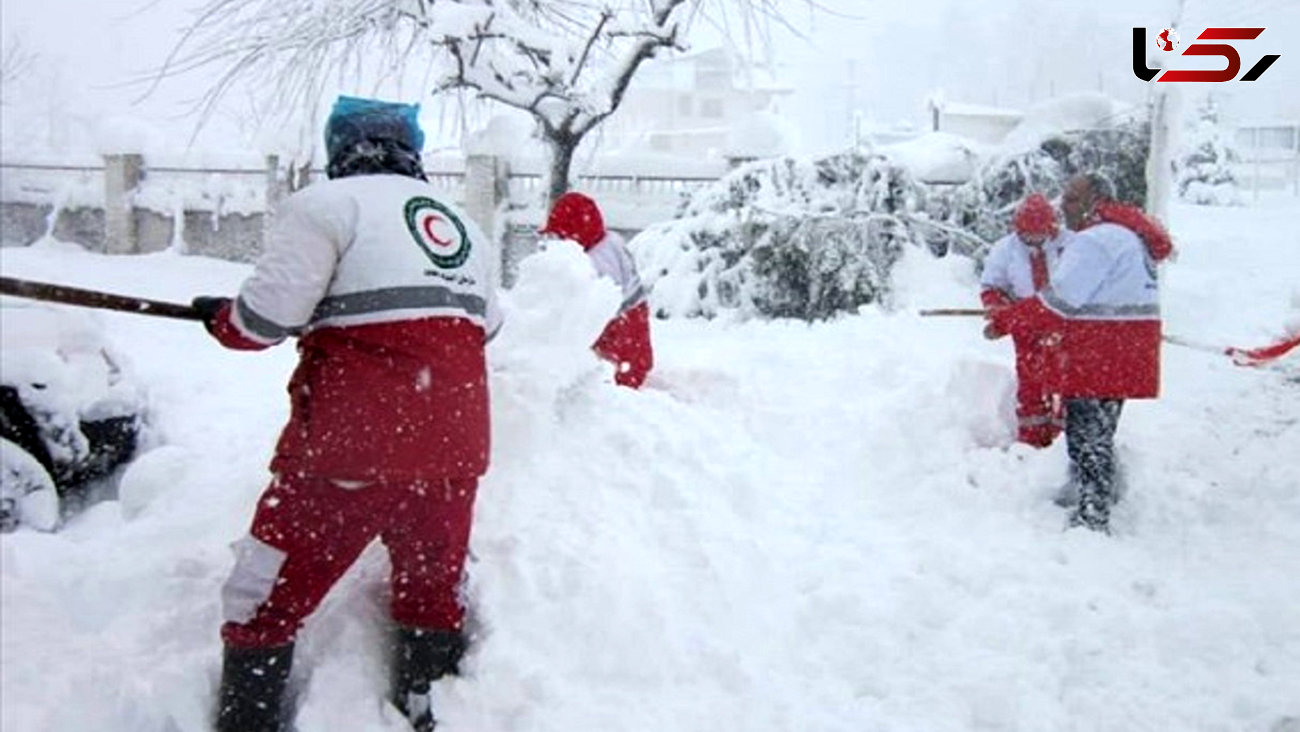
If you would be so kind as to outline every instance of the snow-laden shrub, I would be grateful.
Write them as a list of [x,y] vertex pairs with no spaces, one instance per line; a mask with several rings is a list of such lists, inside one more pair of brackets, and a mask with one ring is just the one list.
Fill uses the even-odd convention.
[[1147,198],[1145,171],[1149,150],[1149,126],[1143,122],[1127,122],[1111,128],[1056,132],[1043,139],[1037,147],[1026,152],[994,158],[984,165],[972,180],[960,186],[930,189],[929,215],[951,227],[928,236],[932,249],[945,250],[951,248],[959,253],[981,255],[982,248],[971,249],[972,235],[989,244],[1007,233],[1015,210],[1029,193],[1039,192],[1058,200],[1067,181],[1075,175],[1088,172],[1099,172],[1115,185],[1118,200],[1143,207]]
[[980,168],[974,178],[963,185],[932,189],[928,205],[930,216],[964,235],[948,230],[938,230],[929,235],[931,248],[939,252],[954,251],[965,254],[978,254],[989,244],[1007,234],[1016,207],[1031,192],[1042,192],[1052,197],[1059,195],[1066,177],[1059,162],[1041,150],[989,162]]
[[1199,205],[1239,205],[1243,203],[1233,165],[1239,161],[1239,155],[1230,142],[1229,134],[1221,122],[1218,107],[1208,96],[1198,110],[1197,118],[1187,137],[1187,146],[1176,162],[1176,190],[1180,199]]
[[750,305],[758,312],[770,317],[786,317],[810,320],[825,319],[872,302],[889,301],[889,274],[900,257],[905,236],[898,225],[885,218],[878,223],[868,219],[826,215],[813,217],[782,216],[763,231],[749,250],[750,272],[759,286],[751,288],[747,294]]
[[920,241],[909,222],[920,210],[926,191],[901,168],[879,155],[852,152],[813,160],[786,158],[747,164],[685,201],[678,220],[649,228],[630,243],[644,278],[653,286],[652,302],[657,317],[712,317],[727,309],[751,316],[821,319],[873,302],[888,301],[890,271],[906,243]]
[[1083,172],[1100,172],[1114,183],[1120,200],[1142,206],[1146,200],[1145,169],[1149,146],[1148,125],[1133,121],[1098,130],[1052,131],[1036,146],[992,159],[980,168],[973,179],[961,185],[924,185],[884,154],[857,151],[816,159],[782,158],[745,165],[684,201],[677,220],[648,228],[630,243],[643,277],[652,287],[651,304],[657,317],[712,317],[726,310],[746,316],[824,319],[872,303],[891,303],[891,271],[906,245],[924,246],[938,257],[951,252],[980,258],[990,243],[1007,234],[1014,211],[1028,194],[1037,191],[1058,199],[1070,177]]

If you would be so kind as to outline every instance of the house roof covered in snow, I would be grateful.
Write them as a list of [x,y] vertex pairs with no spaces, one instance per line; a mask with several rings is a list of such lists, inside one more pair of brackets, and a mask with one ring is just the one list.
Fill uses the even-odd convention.
[[1021,119],[1024,115],[1023,111],[1007,108],[978,104],[955,102],[939,102],[938,106],[943,115],[957,116],[998,117],[1012,119]]

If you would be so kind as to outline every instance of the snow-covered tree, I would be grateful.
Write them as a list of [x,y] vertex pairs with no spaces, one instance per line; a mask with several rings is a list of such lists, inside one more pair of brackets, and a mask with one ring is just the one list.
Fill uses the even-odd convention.
[[878,152],[853,151],[816,159],[784,158],[751,163],[695,193],[680,210],[677,220],[651,227],[630,243],[644,279],[653,286],[652,303],[656,317],[713,317],[727,310],[746,316],[823,319],[876,302],[888,306],[892,298],[892,271],[908,245],[940,255],[952,253],[980,258],[989,244],[1007,233],[1014,211],[1027,194],[1038,191],[1057,198],[1072,175],[1099,171],[1115,184],[1119,200],[1142,207],[1146,197],[1145,170],[1149,146],[1149,125],[1136,119],[1110,128],[1053,133],[1027,152],[990,161],[971,181],[959,186],[928,186],[914,179],[901,164]]
[[817,159],[783,158],[747,164],[693,195],[675,221],[649,228],[630,243],[644,278],[654,286],[653,303],[657,317],[713,317],[727,310],[750,316],[820,320],[872,303],[890,301],[890,274],[907,244],[921,244],[920,229],[915,226],[925,191],[904,169],[881,156],[856,151]]
[[[970,247],[971,238],[991,243],[1008,232],[1014,211],[1029,193],[1038,192],[1058,199],[1070,177],[1081,173],[1098,172],[1115,184],[1118,200],[1144,208],[1147,201],[1146,167],[1150,148],[1150,125],[1144,121],[1131,120],[1107,129],[1095,129],[1052,133],[1027,152],[991,160],[982,167],[971,181],[952,188],[931,188],[925,205],[931,217],[948,225],[950,229],[937,231],[928,237],[932,249],[981,256],[983,252]],[[965,236],[954,236],[953,230],[964,232]]]
[[162,76],[211,65],[224,66],[224,74],[205,97],[210,107],[236,82],[270,77],[276,80],[270,96],[283,104],[309,110],[318,103],[326,81],[367,67],[372,73],[402,74],[409,60],[424,53],[436,69],[430,88],[436,94],[465,89],[482,98],[531,114],[551,156],[548,204],[568,188],[573,154],[586,135],[617,110],[641,64],[661,51],[680,50],[689,24],[702,20],[725,26],[761,27],[782,18],[776,0],[555,0],[209,0],[174,52]]
[[1180,198],[1193,203],[1207,205],[1229,205],[1241,203],[1236,176],[1231,166],[1240,158],[1231,142],[1229,132],[1222,123],[1219,108],[1210,95],[1197,109],[1197,116],[1187,136],[1187,144],[1177,164],[1177,190]]

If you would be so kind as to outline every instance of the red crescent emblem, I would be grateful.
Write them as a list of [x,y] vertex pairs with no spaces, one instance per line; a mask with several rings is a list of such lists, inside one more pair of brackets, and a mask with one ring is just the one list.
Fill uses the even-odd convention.
[[433,228],[434,222],[443,220],[435,215],[430,215],[423,221],[423,230],[427,237],[435,244],[441,247],[448,247],[454,243],[449,240],[441,238],[434,233]]

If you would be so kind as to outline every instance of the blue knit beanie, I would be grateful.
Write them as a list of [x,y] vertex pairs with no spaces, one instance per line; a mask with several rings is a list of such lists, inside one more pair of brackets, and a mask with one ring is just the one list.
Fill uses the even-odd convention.
[[[418,165],[419,154],[424,142],[424,135],[418,123],[419,105],[399,103],[340,95],[335,103],[325,129],[326,152],[332,168],[342,170],[356,167],[352,158],[358,154],[367,155],[379,147],[389,150],[388,158],[413,156]],[[393,167],[391,162],[383,167]],[[402,160],[403,167],[408,161]]]

